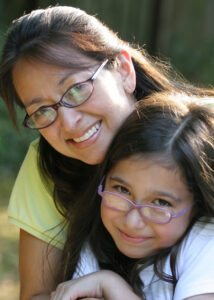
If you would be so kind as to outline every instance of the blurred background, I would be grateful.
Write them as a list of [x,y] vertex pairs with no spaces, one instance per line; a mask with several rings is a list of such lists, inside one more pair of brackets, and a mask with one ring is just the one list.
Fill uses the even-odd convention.
[[[198,86],[211,87],[214,83],[214,20],[213,16],[214,12],[214,0],[169,0],[68,0],[60,1],[38,0],[18,0],[14,1],[0,0],[0,52],[4,43],[4,36],[7,29],[12,20],[34,9],[58,4],[63,5],[68,5],[81,8],[91,14],[95,15],[115,31],[116,31],[121,38],[145,48],[152,56],[159,57],[169,63],[188,80]],[[29,143],[38,135],[20,127],[19,133],[13,129],[8,113],[2,100],[0,98],[0,300],[18,300],[18,273],[17,269],[18,261],[18,229],[7,223],[7,216],[6,211],[10,192],[19,168],[27,150]],[[24,113],[19,110],[18,114],[21,125]]]

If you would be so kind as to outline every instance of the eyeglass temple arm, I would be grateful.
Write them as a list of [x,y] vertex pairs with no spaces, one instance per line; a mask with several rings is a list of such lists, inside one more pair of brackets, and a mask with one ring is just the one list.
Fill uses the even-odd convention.
[[104,178],[102,178],[100,183],[98,187],[98,194],[102,196],[103,194],[102,189],[103,191],[103,182],[105,178],[105,176],[102,177]]
[[92,77],[91,79],[92,81],[96,79],[96,78],[99,74],[105,65],[107,64],[108,60],[107,58],[100,66]]
[[175,218],[180,217],[181,216],[187,212],[187,211],[191,209],[194,204],[193,202],[192,204],[191,204],[185,209],[176,215],[173,215],[170,217]]

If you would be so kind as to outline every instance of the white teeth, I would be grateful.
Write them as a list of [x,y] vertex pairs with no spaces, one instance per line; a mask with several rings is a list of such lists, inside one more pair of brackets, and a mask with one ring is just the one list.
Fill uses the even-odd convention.
[[78,138],[74,138],[73,140],[78,143],[84,141],[88,139],[96,132],[97,132],[100,127],[100,126],[101,125],[97,124],[95,125],[87,132],[82,136]]

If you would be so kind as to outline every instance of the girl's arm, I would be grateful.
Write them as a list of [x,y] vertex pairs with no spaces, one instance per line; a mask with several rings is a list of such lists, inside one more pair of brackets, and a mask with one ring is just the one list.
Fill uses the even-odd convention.
[[60,250],[36,238],[24,231],[20,229],[20,247],[19,251],[20,255],[19,259],[20,277],[20,300],[50,300],[50,292],[56,288],[56,276],[58,272],[58,267],[60,264],[62,254]]
[[117,300],[140,300],[141,298],[134,293],[132,289],[124,279],[115,273],[107,270],[103,270],[86,275],[77,279],[65,282],[59,285],[54,293],[53,292],[51,300],[75,300],[81,298],[87,299],[90,298],[94,299]]

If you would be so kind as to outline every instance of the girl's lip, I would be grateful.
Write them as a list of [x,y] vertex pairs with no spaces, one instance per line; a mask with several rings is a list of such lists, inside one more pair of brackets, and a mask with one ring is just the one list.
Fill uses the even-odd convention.
[[121,235],[123,239],[130,243],[139,244],[137,243],[142,243],[146,241],[152,237],[138,236],[136,236],[127,234],[124,232],[120,230],[119,230]]
[[96,126],[97,123],[99,125],[99,129],[87,139],[83,141],[77,142],[74,141],[72,137],[72,139],[68,139],[67,142],[71,143],[76,147],[80,149],[87,147],[93,144],[98,138],[101,132],[101,127],[102,123],[100,120],[89,127],[80,135],[75,137],[75,138],[79,138],[89,131],[92,127]]

